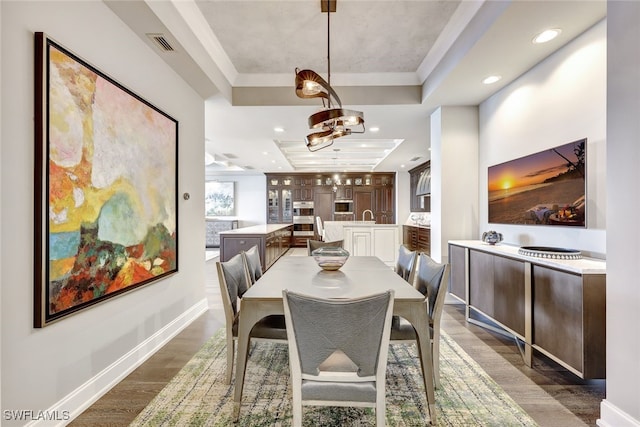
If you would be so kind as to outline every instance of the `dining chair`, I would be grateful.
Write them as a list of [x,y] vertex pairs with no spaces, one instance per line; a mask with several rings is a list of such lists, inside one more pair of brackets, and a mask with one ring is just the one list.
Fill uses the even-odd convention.
[[308,255],[311,257],[313,250],[323,247],[338,247],[342,248],[343,246],[344,240],[340,240],[328,242],[325,242],[316,240],[308,239],[307,242]]
[[[448,264],[442,264],[435,262],[432,258],[425,254],[421,253],[418,260],[418,266],[415,281],[415,288],[426,296],[431,340],[434,382],[437,389],[440,385],[439,353],[440,335],[440,325],[447,288],[449,272],[450,268]],[[390,339],[392,343],[399,343],[403,342],[412,343],[416,341],[416,332],[412,325],[406,320],[397,316],[393,316]]]
[[405,280],[412,285],[414,284],[415,270],[418,252],[409,250],[406,246],[400,245],[398,254],[398,258],[396,262],[395,271],[399,275]]
[[325,241],[324,229],[322,220],[320,216],[315,216],[317,236],[318,235],[321,241]]
[[377,426],[385,426],[385,379],[394,291],[390,290],[377,294],[354,299],[322,299],[285,290],[283,292],[283,300],[288,339],[293,401],[293,427],[302,426],[303,406],[338,406],[375,408]]
[[[219,282],[225,316],[226,330],[227,352],[226,384],[230,384],[233,370],[235,345],[238,335],[239,312],[241,308],[240,300],[249,287],[250,279],[241,254],[237,254],[226,262],[216,262]],[[283,315],[271,315],[260,320],[253,328],[250,333],[250,339],[286,342],[287,337]]]
[[255,245],[246,251],[241,252],[243,261],[248,273],[250,281],[248,282],[252,285],[261,277],[263,273],[258,246]]

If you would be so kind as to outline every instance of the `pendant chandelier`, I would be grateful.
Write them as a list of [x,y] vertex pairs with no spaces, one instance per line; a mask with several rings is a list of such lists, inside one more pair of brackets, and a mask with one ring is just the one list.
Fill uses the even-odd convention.
[[[302,70],[296,69],[295,83],[297,96],[301,98],[321,98],[324,109],[311,115],[308,120],[309,128],[316,131],[305,137],[306,147],[313,152],[331,146],[336,138],[356,133],[365,133],[363,112],[342,108],[342,103],[337,94],[331,86],[330,57],[330,13],[335,12],[336,0],[321,0],[321,11],[327,13],[327,56],[328,64],[327,81],[314,71],[306,69]],[[360,127],[357,131],[351,127]]]

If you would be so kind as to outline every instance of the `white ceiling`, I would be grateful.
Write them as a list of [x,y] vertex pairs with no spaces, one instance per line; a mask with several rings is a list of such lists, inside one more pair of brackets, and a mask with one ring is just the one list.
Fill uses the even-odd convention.
[[[105,0],[106,4],[206,99],[205,148],[217,161],[206,168],[209,174],[241,169],[251,173],[272,171],[394,171],[407,170],[429,159],[429,116],[439,105],[477,105],[588,28],[606,16],[606,0],[541,1],[403,0],[339,0],[330,21],[331,65],[331,83],[346,107],[364,112],[367,132],[338,139],[330,148],[310,154],[304,144],[308,116],[321,108],[319,101],[297,99],[294,89],[295,68],[309,68],[327,78],[327,14],[320,11],[320,0],[145,0],[129,1]],[[533,36],[546,28],[562,28],[559,38],[543,45],[531,44]],[[165,53],[148,37],[148,33],[161,34],[175,50]],[[503,79],[489,86],[481,84],[483,77],[498,73]]]

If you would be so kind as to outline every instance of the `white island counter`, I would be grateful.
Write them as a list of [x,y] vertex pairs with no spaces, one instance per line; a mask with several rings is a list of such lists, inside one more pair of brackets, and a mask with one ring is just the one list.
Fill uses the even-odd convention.
[[394,267],[396,262],[399,247],[401,243],[401,226],[396,224],[377,224],[373,221],[325,221],[325,241],[344,240],[344,247],[352,256],[377,256],[390,267]]
[[343,230],[345,226],[360,225],[370,225],[375,224],[375,221],[324,221],[324,241],[335,241],[344,239],[344,230]]

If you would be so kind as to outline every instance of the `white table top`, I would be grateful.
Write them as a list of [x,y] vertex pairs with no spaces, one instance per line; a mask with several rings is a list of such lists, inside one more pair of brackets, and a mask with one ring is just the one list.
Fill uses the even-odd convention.
[[303,256],[283,256],[243,295],[243,300],[263,300],[282,299],[282,289],[324,298],[354,298],[382,292],[392,288],[395,292],[395,299],[407,301],[423,301],[425,297],[418,291],[399,276],[378,258],[371,256],[351,256],[339,271],[324,271],[316,263],[313,257]]

